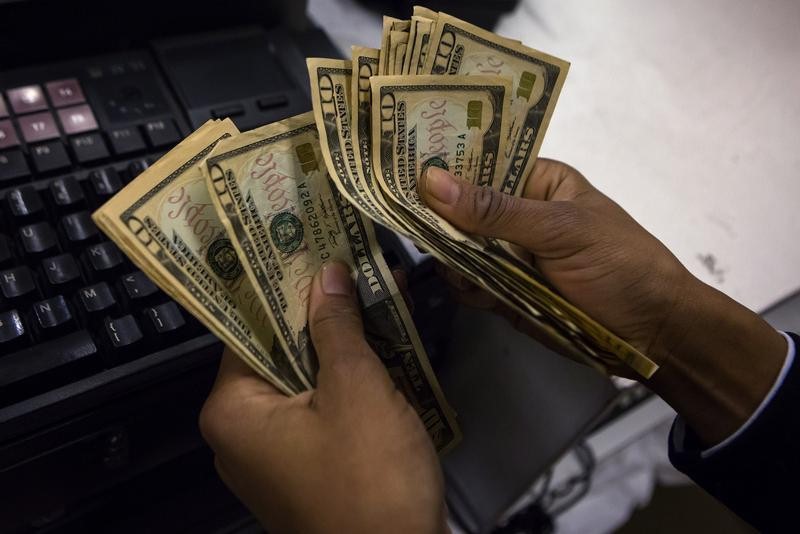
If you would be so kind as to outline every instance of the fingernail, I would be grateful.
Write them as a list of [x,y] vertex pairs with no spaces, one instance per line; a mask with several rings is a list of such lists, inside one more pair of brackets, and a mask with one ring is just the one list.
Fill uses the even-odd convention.
[[438,167],[432,166],[427,169],[426,180],[426,190],[436,199],[445,204],[454,204],[458,198],[460,186],[452,175],[448,172]]
[[347,296],[351,294],[353,285],[350,276],[348,268],[343,264],[338,262],[333,262],[323,266],[322,271],[321,283],[323,291],[326,295],[332,295]]

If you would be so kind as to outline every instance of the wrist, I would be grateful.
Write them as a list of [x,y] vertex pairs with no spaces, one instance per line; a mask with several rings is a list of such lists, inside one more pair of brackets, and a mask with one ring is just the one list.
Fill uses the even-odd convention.
[[786,353],[786,342],[782,335],[765,322],[761,317],[722,293],[701,282],[687,273],[687,277],[680,286],[679,295],[651,350],[660,363],[660,369],[648,382],[649,386],[676,409],[707,445],[714,445],[736,431],[753,413],[771,388],[782,366]]

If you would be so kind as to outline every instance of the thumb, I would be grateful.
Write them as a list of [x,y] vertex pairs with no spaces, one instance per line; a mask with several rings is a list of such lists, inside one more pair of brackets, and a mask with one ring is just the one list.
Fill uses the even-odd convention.
[[388,375],[366,340],[356,292],[347,266],[339,262],[333,262],[323,266],[316,275],[313,282],[309,305],[309,324],[311,336],[319,362],[319,373],[317,377],[317,390],[340,393],[354,392],[366,383],[379,384],[386,387],[390,381]]
[[427,170],[419,189],[425,203],[440,215],[457,227],[468,232],[488,237],[499,238],[519,245],[536,254],[542,254],[562,245],[559,238],[570,235],[572,229],[580,228],[583,215],[579,208],[569,201],[546,201],[521,198],[508,195],[486,186],[477,186],[457,178],[443,169],[431,166]]

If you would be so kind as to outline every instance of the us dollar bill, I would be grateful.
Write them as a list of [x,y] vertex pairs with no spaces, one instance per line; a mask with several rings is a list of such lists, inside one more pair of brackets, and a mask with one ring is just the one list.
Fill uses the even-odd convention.
[[432,20],[436,20],[438,16],[438,12],[424,6],[414,5],[412,8],[412,15],[415,16],[424,17]]
[[416,37],[416,24],[413,16],[410,20],[410,24],[407,39],[406,47],[401,65],[395,70],[395,74],[409,75],[408,67],[414,44]]
[[440,13],[431,39],[430,52],[426,58],[422,73],[453,75],[490,75],[506,77],[513,80],[513,90],[511,94],[511,119],[507,133],[509,140],[504,155],[508,166],[492,186],[508,194],[521,195],[527,178],[531,172],[569,68],[569,63],[490,32],[446,14]]
[[411,21],[408,48],[402,73],[408,75],[416,75],[422,73],[431,35],[435,26],[435,20],[421,16],[413,15]]
[[408,32],[410,25],[410,20],[403,20],[387,16],[383,16],[383,22],[380,53],[379,62],[380,66],[379,69],[381,74],[386,75],[390,74],[390,68],[394,66],[390,62],[389,56],[391,48],[391,36],[392,32]]
[[[367,216],[407,237],[421,241],[427,228],[415,233],[414,227],[398,213],[396,206],[374,203],[370,194],[363,185],[365,180],[359,176],[359,159],[353,148],[352,133],[354,129],[350,123],[350,100],[347,96],[347,88],[351,83],[351,63],[343,60],[310,58],[308,63],[315,120],[319,131],[322,153],[331,177],[341,193],[358,207]],[[368,65],[377,66],[377,54],[372,54],[372,60],[366,59],[367,66],[363,65],[361,79],[353,87],[354,95],[363,94],[363,104],[359,111],[365,114],[360,126],[364,136],[368,135],[369,101],[369,78],[373,71]],[[365,168],[370,169],[369,156],[365,156]],[[357,65],[361,58],[356,54]]]
[[393,380],[419,414],[438,449],[443,450],[454,445],[459,436],[452,412],[444,399],[402,297],[382,256],[371,223],[361,215],[328,178],[313,113],[307,113],[241,135],[219,144],[206,162],[206,179],[220,214],[228,223],[228,231],[241,248],[249,274],[260,289],[276,330],[292,362],[313,382],[318,368],[308,326],[308,304],[313,276],[326,262],[337,260],[352,266],[368,341],[386,366]]
[[363,186],[365,193],[372,199],[373,203],[381,206],[385,213],[389,211],[383,194],[380,187],[373,174],[372,157],[371,115],[372,109],[372,93],[370,83],[370,79],[378,74],[380,66],[379,58],[381,50],[362,47],[352,46],[352,66],[355,72],[351,80],[351,119],[353,126],[351,133],[356,151],[355,163],[356,171]]
[[371,218],[386,225],[390,224],[385,215],[383,209],[366,189],[366,180],[362,177],[358,167],[358,149],[354,136],[356,127],[353,123],[352,104],[352,69],[350,61],[333,59],[309,58],[307,62],[311,88],[311,98],[316,123],[318,127],[323,156],[331,178],[345,197]]
[[370,77],[378,75],[380,50],[363,47],[353,46],[351,66],[354,72],[351,81],[351,119],[353,126],[352,132],[353,142],[357,150],[356,155],[356,170],[363,183],[365,189],[373,198],[378,191],[373,189],[377,184],[372,176],[371,153],[371,108],[372,96],[370,84]]
[[413,44],[412,55],[407,74],[415,75],[418,74],[423,74],[423,69],[429,47],[430,38],[435,28],[438,19],[439,13],[423,6],[413,6],[412,26],[416,18],[417,26],[415,33],[415,39]]
[[207,123],[139,176],[92,215],[97,225],[114,240],[132,261],[169,295],[188,310],[257,372],[286,394],[295,394],[303,389],[280,347],[274,344],[274,334],[267,314],[249,280],[245,275],[238,257],[211,203],[206,185],[198,165],[219,140],[239,133],[230,121]]
[[373,173],[373,154],[371,117],[372,113],[372,93],[369,79],[376,74],[379,68],[379,50],[354,46],[352,50],[352,64],[355,71],[351,81],[351,117],[352,125],[351,134],[356,151],[355,156],[355,168],[364,193],[370,198],[372,203],[380,208],[383,218],[374,220],[409,238],[411,234],[406,221],[399,216],[398,210],[393,201],[385,196]]
[[[357,205],[365,215],[409,238],[422,243],[430,243],[425,236],[427,230],[423,228],[415,232],[413,225],[403,224],[409,221],[398,221],[398,214],[387,206],[385,212],[382,205],[373,203],[368,191],[363,187],[364,179],[359,177],[360,172],[354,162],[361,163],[353,151],[352,132],[356,129],[349,123],[351,101],[346,97],[346,88],[351,82],[351,62],[340,60],[311,58],[308,63],[315,120],[318,127],[322,152],[331,177],[343,195]],[[362,113],[361,129],[365,137],[369,131],[369,104],[370,100],[369,79],[377,66],[377,51],[354,50],[354,59],[357,65],[361,63],[361,79],[356,81],[353,88],[354,100],[362,100],[358,112]],[[441,248],[428,244],[428,249],[439,257]],[[464,258],[459,258],[454,262],[462,267],[466,264]],[[365,168],[370,169],[369,156],[364,156]],[[464,251],[454,250],[452,258]],[[365,143],[364,148],[369,151],[369,145]],[[450,260],[442,257],[442,261]]]
[[448,170],[456,176],[477,185],[489,185],[498,167],[502,168],[502,155],[505,145],[507,95],[510,90],[510,82],[502,78],[474,76],[466,77],[419,76],[412,77],[393,76],[377,76],[370,79],[372,94],[372,134],[373,154],[378,158],[372,160],[374,175],[387,196],[410,211],[433,231],[466,243],[467,237],[420,201],[417,189],[419,179],[429,166],[437,166]]
[[413,237],[420,240],[447,263],[472,274],[483,273],[478,279],[479,284],[526,314],[533,321],[546,321],[590,356],[593,342],[602,351],[612,353],[646,376],[654,371],[654,363],[571,305],[551,288],[535,269],[516,261],[492,241],[462,232],[421,202],[416,190],[418,178],[432,165],[444,168],[462,179],[481,185],[489,185],[506,139],[503,135],[511,81],[504,78],[473,76],[428,76],[406,77],[377,76],[370,80],[372,92],[372,122],[373,172],[385,193],[405,212],[403,216],[414,230]]
[[402,68],[409,39],[409,31],[391,31],[390,34],[389,49],[388,72],[387,74],[402,74]]
[[343,60],[311,58],[307,59],[311,89],[311,97],[315,119],[319,133],[321,149],[330,177],[341,193],[364,214],[373,220],[404,235],[409,235],[407,230],[383,197],[376,198],[366,185],[367,180],[362,174],[354,133],[358,130],[352,123],[354,113],[352,111],[352,73],[351,62]]

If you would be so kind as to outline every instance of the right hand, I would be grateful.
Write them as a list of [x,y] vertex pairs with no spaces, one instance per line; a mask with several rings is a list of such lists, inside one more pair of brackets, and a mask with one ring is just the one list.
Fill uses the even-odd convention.
[[[538,159],[521,198],[509,196],[487,187],[479,187],[460,180],[439,168],[431,167],[419,188],[426,203],[456,226],[471,233],[505,240],[522,247],[533,256],[533,260],[542,273],[566,298],[610,330],[659,363],[667,357],[661,347],[666,329],[680,311],[682,299],[697,282],[666,247],[645,230],[620,207],[592,186],[578,171],[560,161]],[[530,332],[526,324],[487,294],[476,291],[451,271],[445,277],[462,292],[462,299],[483,307],[495,307],[522,331]]]
[[[744,423],[772,386],[786,356],[786,343],[781,335],[754,313],[692,276],[666,247],[634,221],[623,209],[597,190],[577,170],[557,161],[538,159],[521,198],[512,197],[486,187],[478,187],[431,166],[418,187],[424,201],[448,221],[466,232],[503,239],[526,249],[544,276],[571,302],[661,366],[647,384],[682,414],[707,444],[717,443]],[[642,379],[621,365],[609,371],[632,378]],[[517,318],[512,322],[519,327],[526,323]]]

